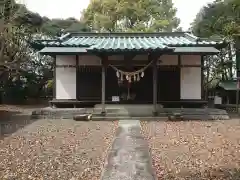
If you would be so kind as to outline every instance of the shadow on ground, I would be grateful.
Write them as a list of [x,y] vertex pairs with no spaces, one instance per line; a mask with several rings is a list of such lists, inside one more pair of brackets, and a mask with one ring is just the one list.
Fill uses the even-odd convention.
[[34,122],[34,120],[32,120],[30,114],[19,112],[21,111],[14,111],[0,110],[0,139],[2,139],[14,133],[20,129],[21,129],[30,124]]
[[173,173],[169,174],[164,177],[158,177],[158,179],[169,180],[177,180],[181,179],[188,180],[239,180],[240,178],[240,169],[209,169],[202,173],[198,172],[191,174],[187,173],[183,173],[178,175],[174,175]]

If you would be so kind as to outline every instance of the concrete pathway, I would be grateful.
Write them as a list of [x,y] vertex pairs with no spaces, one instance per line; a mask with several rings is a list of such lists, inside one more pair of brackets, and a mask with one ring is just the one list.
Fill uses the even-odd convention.
[[105,168],[102,175],[101,180],[155,180],[155,173],[152,167],[152,160],[149,151],[148,144],[141,134],[140,129],[140,122],[137,120],[123,120],[119,122],[119,125],[114,142],[113,143],[112,148],[109,152],[107,161],[105,164]]

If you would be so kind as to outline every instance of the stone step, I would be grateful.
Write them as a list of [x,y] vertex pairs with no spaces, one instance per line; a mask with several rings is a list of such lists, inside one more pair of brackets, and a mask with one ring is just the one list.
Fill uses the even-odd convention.
[[[139,117],[135,116],[136,117],[122,116],[110,116],[106,117],[100,116],[92,116],[92,120],[95,121],[112,120],[118,120],[131,119],[148,120],[168,120],[169,117],[168,116],[156,117],[141,117],[143,116]],[[190,116],[184,116],[183,115],[182,120],[228,120],[230,119],[229,116],[202,116],[196,115],[192,115]]]
[[[144,113],[140,114],[141,113],[133,114],[117,113],[108,113],[103,117],[117,117],[121,116],[128,117],[151,117],[154,115],[150,113],[146,114],[142,114]],[[191,117],[195,119],[199,117],[201,119],[214,116],[216,117],[219,116],[228,116],[228,114],[182,114],[180,115],[186,118],[190,118]],[[173,113],[168,113],[170,114],[165,113],[161,113],[156,116],[158,117],[166,117],[174,115]],[[91,114],[94,116],[103,116],[100,114]]]
[[[106,112],[105,117],[116,117],[120,116],[133,117],[141,117],[139,116],[144,117],[154,116],[153,115],[153,113],[125,113],[119,112],[121,113],[107,113]],[[158,117],[165,117],[168,115],[165,113],[160,113],[159,112]],[[96,116],[102,116],[101,113],[94,113],[91,115]]]
[[90,120],[94,121],[98,121],[111,120],[109,121],[120,120],[133,119],[146,120],[164,120],[168,119],[167,115],[166,117],[132,117],[126,116],[110,117],[96,116],[92,116],[92,119]]
[[[200,119],[230,119],[226,110],[214,109],[193,109],[187,108],[189,109],[173,108],[161,108],[158,112],[158,117],[166,117],[174,115],[176,113],[178,113],[186,119],[193,119],[191,120]],[[46,118],[59,119],[57,118],[64,119],[72,119],[75,115],[88,114],[93,114],[93,116],[98,117],[102,117],[101,113],[103,109],[99,108],[94,108],[96,109],[88,108],[45,108],[41,109],[35,110],[32,113],[32,117],[33,119]],[[106,113],[105,117],[118,119],[116,118],[120,117],[143,117],[141,118],[153,117],[152,106],[148,106],[144,105],[137,106],[129,105],[127,109],[125,108],[115,108],[117,107],[106,108],[107,113]],[[140,109],[137,107],[141,107]]]
[[[217,114],[221,115],[223,114],[227,115],[228,114],[227,111],[218,109],[176,109],[166,109],[168,108],[164,109],[158,110],[159,113],[165,113],[169,114],[174,113],[191,114]],[[109,113],[124,113],[129,114],[142,113],[144,112],[150,114],[148,113],[152,113],[153,109],[151,108],[142,108],[144,109],[135,108],[131,107],[133,108],[127,108],[123,109],[119,108],[117,109],[115,108],[109,109],[107,107],[106,112]],[[97,114],[101,114],[102,110],[101,108],[95,108],[93,111],[93,113]]]

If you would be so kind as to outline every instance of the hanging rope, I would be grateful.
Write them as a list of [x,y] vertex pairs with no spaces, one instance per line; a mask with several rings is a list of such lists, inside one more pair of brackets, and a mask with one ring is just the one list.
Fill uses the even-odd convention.
[[152,61],[144,67],[136,71],[131,72],[123,71],[112,65],[108,65],[111,67],[116,71],[116,76],[122,81],[124,80],[124,76],[126,80],[130,83],[133,81],[131,80],[135,81],[139,81],[141,80],[139,79],[144,77],[144,71],[154,62]]

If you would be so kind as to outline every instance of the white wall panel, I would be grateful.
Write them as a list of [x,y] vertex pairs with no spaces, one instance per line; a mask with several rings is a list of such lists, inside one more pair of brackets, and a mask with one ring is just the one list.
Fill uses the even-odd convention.
[[[72,68],[63,67],[59,68],[56,68],[56,99],[76,99],[76,68]],[[76,56],[67,56],[59,55],[57,56],[56,57],[56,64],[59,65],[76,65]]]

